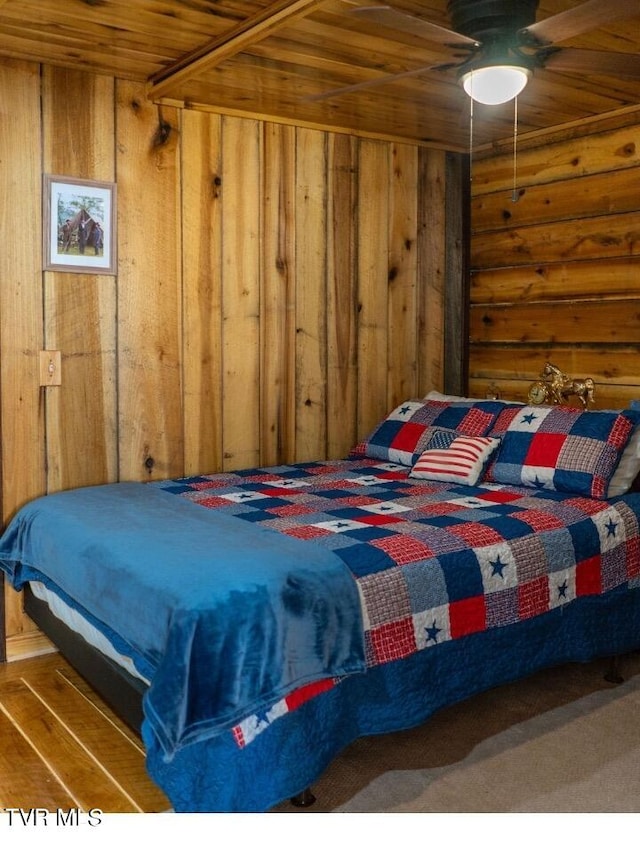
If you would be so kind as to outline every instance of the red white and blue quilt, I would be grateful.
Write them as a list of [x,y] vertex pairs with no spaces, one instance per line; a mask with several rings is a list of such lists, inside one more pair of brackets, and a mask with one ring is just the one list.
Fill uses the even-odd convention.
[[[640,546],[638,517],[625,501],[611,501],[485,482],[474,488],[410,479],[408,467],[363,456],[344,460],[306,463],[163,481],[156,486],[200,505],[302,540],[312,540],[332,551],[349,567],[358,584],[362,604],[368,668],[409,657],[421,650],[493,628],[508,626],[564,607],[581,596],[606,593],[640,576]],[[293,694],[271,709],[269,716],[252,717],[235,728],[236,739],[241,746],[252,740],[273,719],[334,684],[330,680]]]

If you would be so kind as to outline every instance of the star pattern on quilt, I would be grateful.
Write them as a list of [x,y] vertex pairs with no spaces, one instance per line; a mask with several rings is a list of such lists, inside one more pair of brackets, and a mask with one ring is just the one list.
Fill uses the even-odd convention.
[[542,479],[539,475],[535,475],[537,476],[532,480],[532,485],[537,489],[544,489],[548,486],[548,482],[546,479]]
[[431,626],[425,628],[427,643],[432,642],[437,643],[438,639],[438,635],[441,633],[442,629],[436,626],[436,621],[434,620]]
[[615,537],[618,526],[619,524],[610,519],[606,524],[606,529],[608,537]]
[[498,575],[503,579],[503,571],[509,564],[502,561],[499,555],[495,560],[490,562],[492,569],[492,575]]

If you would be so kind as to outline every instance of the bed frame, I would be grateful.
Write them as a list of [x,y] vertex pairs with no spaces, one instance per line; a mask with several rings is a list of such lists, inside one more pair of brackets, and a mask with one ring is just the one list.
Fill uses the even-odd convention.
[[70,629],[50,611],[46,603],[36,597],[27,584],[24,590],[24,609],[27,614],[56,646],[61,654],[78,673],[86,680],[127,725],[140,735],[143,718],[142,696],[146,688],[145,684],[131,675],[89,644],[77,633]]
[[[55,645],[62,656],[130,728],[140,736],[144,716],[142,704],[142,698],[147,686],[89,644],[77,633],[71,629],[52,613],[46,603],[35,596],[28,584],[24,589],[24,611],[37,625]],[[310,789],[306,789],[289,800],[295,807],[309,807],[317,800]]]

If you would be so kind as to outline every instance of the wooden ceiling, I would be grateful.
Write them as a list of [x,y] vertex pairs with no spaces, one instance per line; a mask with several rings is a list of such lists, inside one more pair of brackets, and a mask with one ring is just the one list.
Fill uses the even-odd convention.
[[[380,25],[354,13],[356,5],[372,5],[369,0],[51,0],[0,0],[0,56],[76,68],[146,82],[152,101],[185,105],[393,139],[405,140],[456,151],[469,150],[469,102],[452,71],[432,70],[330,97],[315,98],[333,90],[452,61],[460,53],[425,39],[411,27],[405,31]],[[640,103],[640,82],[611,76],[562,73],[539,68],[517,102],[520,135],[627,110]],[[608,24],[564,42],[560,46],[640,54],[640,0],[627,0],[638,9],[633,18]],[[480,146],[511,137],[514,118],[514,102],[498,107],[474,106],[473,143]],[[396,9],[451,29],[444,0],[389,0]],[[581,4],[582,0],[540,0],[538,21]]]

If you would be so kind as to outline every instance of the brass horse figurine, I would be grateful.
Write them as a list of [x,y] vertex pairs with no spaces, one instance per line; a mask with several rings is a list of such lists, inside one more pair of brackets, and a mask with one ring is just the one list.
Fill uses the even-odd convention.
[[548,386],[551,398],[558,404],[566,403],[567,398],[572,395],[577,396],[585,410],[590,403],[594,403],[595,397],[594,393],[595,385],[593,379],[589,377],[582,379],[573,379],[564,374],[558,367],[551,363],[547,362],[541,375],[544,383]]

